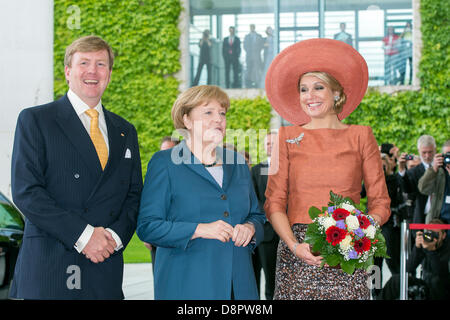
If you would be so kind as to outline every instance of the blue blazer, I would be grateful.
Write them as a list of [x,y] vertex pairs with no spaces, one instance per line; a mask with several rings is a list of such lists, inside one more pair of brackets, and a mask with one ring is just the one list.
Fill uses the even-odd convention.
[[[223,171],[223,187],[220,187],[214,179],[183,142],[171,149],[155,153],[149,163],[142,196],[137,228],[137,234],[142,241],[154,244],[158,247],[155,260],[154,273],[155,299],[172,299],[176,300],[193,299],[230,299],[232,287],[236,299],[258,299],[258,295],[251,257],[254,248],[263,238],[264,215],[260,212],[250,176],[250,172],[245,160],[233,151],[220,148],[215,149],[224,160]],[[218,240],[198,238],[191,240],[198,223],[210,223],[221,219],[233,226],[247,222],[253,222],[256,231],[253,243],[245,247],[236,247],[232,241],[225,243]]]
[[120,117],[104,109],[109,141],[109,160],[103,172],[93,144],[87,132],[66,96],[58,100],[45,105],[24,109],[19,115],[15,135],[12,158],[12,193],[14,202],[26,217],[24,236],[16,266],[10,294],[12,298],[39,299],[122,299],[123,258],[121,249],[102,263],[95,264],[74,249],[74,245],[87,225],[109,227],[120,237],[125,247],[134,233],[142,188],[142,176],[136,129],[132,125]]

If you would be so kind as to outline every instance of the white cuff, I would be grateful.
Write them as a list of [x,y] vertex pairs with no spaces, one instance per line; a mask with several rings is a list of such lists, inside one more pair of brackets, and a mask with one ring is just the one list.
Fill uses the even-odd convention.
[[94,227],[88,224],[81,235],[78,239],[74,246],[78,253],[80,253],[82,252],[89,241],[94,231]]
[[120,238],[112,229],[108,228],[104,229],[108,231],[111,233],[111,234],[116,243],[116,246],[115,251],[119,251],[123,246],[122,242]]

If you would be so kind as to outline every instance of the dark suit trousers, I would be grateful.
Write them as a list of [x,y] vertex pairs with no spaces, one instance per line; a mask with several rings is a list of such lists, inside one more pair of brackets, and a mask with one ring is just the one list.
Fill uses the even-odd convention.
[[199,62],[196,75],[194,80],[193,83],[194,86],[197,86],[199,82],[202,70],[204,65],[206,65],[207,71],[207,84],[210,85],[211,83],[211,63],[203,61],[199,61]]
[[275,237],[277,241],[261,242],[259,246],[255,250],[253,257],[253,262],[258,291],[259,296],[261,297],[260,280],[261,268],[263,269],[265,277],[265,296],[267,300],[273,300],[275,284],[276,259],[277,253],[278,241],[278,237]]
[[225,78],[226,88],[230,88],[230,67],[234,68],[233,69],[233,82],[232,87],[234,88],[238,88],[239,86],[239,75],[240,71],[239,64],[239,60],[234,58],[229,58],[231,59],[225,59]]

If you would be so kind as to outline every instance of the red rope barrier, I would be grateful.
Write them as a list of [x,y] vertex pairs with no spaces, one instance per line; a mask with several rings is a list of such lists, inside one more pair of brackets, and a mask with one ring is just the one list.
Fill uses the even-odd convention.
[[409,229],[413,230],[417,230],[428,229],[428,230],[433,229],[437,229],[450,230],[450,224],[409,224]]

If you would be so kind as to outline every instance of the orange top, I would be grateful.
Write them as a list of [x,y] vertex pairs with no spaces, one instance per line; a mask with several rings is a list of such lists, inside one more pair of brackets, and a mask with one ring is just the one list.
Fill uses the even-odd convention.
[[[384,224],[390,216],[390,200],[387,189],[378,146],[370,126],[351,125],[344,129],[306,129],[299,126],[281,127],[273,149],[266,193],[266,200],[264,208],[268,219],[273,212],[286,212],[291,225],[298,223],[312,223],[307,211],[312,205],[321,208],[328,205],[330,191],[345,197],[349,197],[356,203],[360,203],[360,192],[364,181],[368,199],[367,205],[369,214],[376,217],[380,224]],[[292,140],[304,134],[298,144]]]

